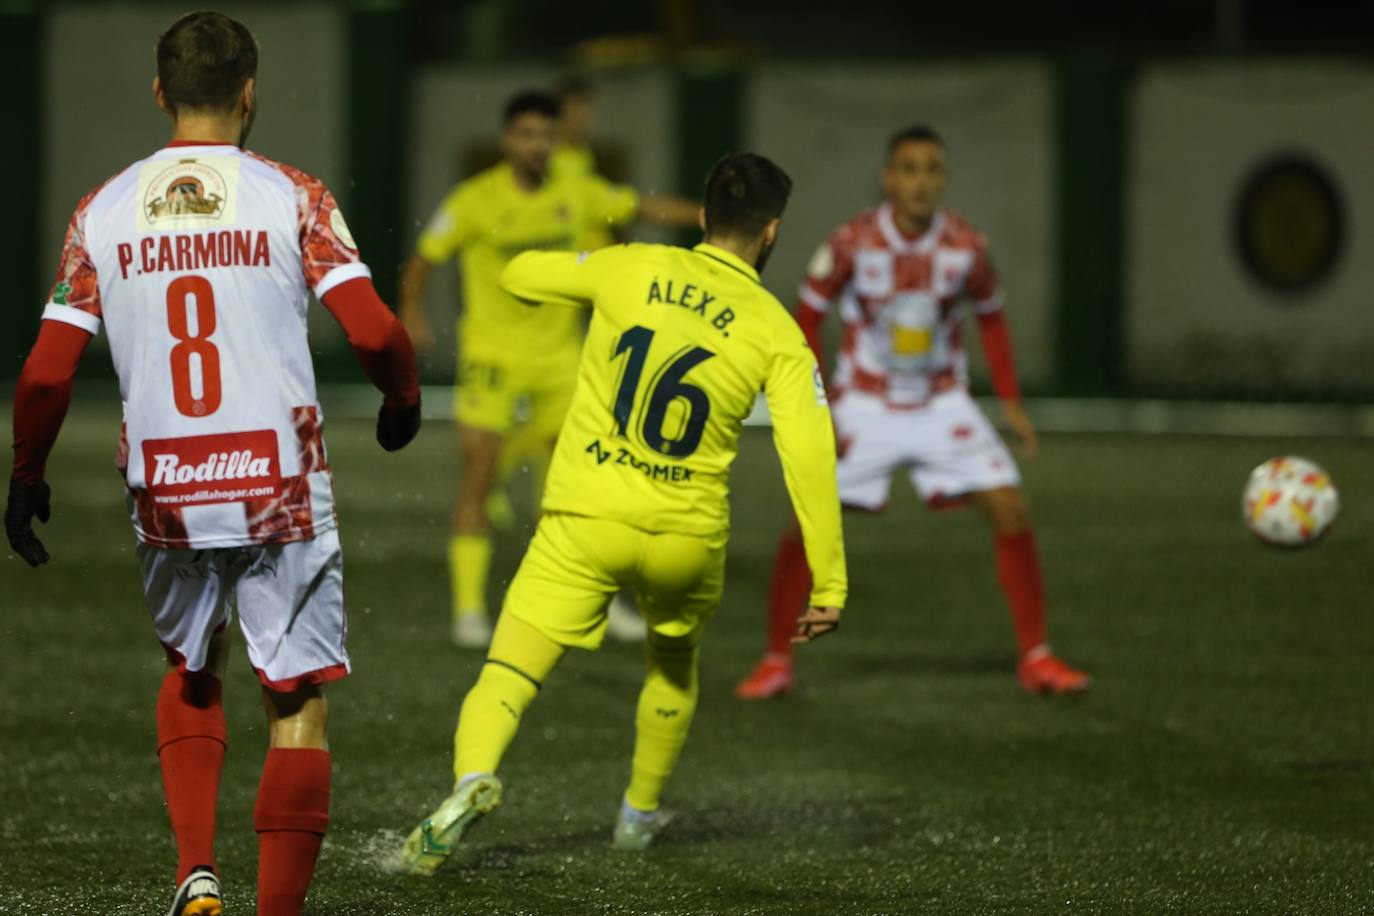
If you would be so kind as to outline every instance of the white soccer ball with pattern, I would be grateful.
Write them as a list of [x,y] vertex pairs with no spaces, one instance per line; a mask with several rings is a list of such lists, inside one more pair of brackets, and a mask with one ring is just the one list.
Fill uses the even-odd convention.
[[1313,543],[1325,533],[1337,516],[1339,505],[1338,492],[1329,474],[1314,462],[1294,456],[1272,458],[1253,470],[1243,496],[1243,517],[1251,531],[1265,543],[1283,547],[1301,547]]

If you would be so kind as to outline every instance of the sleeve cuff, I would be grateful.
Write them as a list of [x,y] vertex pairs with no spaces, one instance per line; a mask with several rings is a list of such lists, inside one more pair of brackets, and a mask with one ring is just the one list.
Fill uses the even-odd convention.
[[808,284],[803,283],[799,290],[799,299],[814,310],[823,312],[828,311],[829,305],[829,300],[816,291]]
[[68,305],[64,305],[50,302],[46,306],[42,315],[42,320],[52,320],[71,325],[86,331],[95,336],[100,331],[101,321],[99,316]]
[[1002,309],[1002,302],[1000,296],[996,296],[987,300],[979,301],[975,300],[973,304],[973,309],[976,314],[981,316],[994,314]]
[[331,290],[344,283],[354,279],[363,278],[371,278],[371,273],[367,265],[361,262],[355,262],[336,267],[327,272],[314,287],[313,291],[317,299],[322,299]]
[[823,592],[813,592],[810,597],[810,604],[814,607],[836,607],[843,608],[847,597],[846,593],[842,590],[829,589]]

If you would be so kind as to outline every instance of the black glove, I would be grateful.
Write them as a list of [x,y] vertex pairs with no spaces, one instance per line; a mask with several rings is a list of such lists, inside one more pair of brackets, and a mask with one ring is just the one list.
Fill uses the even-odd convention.
[[48,562],[49,554],[32,529],[32,521],[36,516],[40,522],[46,523],[50,517],[50,487],[45,481],[32,486],[12,477],[10,483],[7,506],[4,515],[4,524],[9,542],[14,551],[33,568]]
[[391,408],[384,402],[379,412],[376,430],[376,439],[383,449],[389,452],[400,450],[414,439],[421,427],[421,407],[418,399],[415,405],[405,408]]

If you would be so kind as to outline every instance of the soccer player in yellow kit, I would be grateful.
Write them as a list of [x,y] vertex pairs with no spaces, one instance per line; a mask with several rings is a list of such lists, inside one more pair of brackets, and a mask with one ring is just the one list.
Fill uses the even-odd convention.
[[441,204],[404,269],[400,287],[400,315],[418,347],[432,345],[434,338],[422,311],[424,292],[433,268],[458,254],[462,270],[464,307],[458,330],[460,353],[456,404],[463,472],[454,509],[449,561],[453,590],[454,638],[460,645],[485,646],[491,637],[485,604],[486,580],[492,552],[486,503],[495,481],[503,441],[514,426],[518,405],[528,403],[530,420],[551,444],[556,437],[572,395],[582,334],[578,311],[567,304],[531,311],[499,287],[500,272],[515,254],[530,249],[573,250],[589,226],[618,226],[638,218],[676,226],[695,218],[696,207],[676,197],[644,194],[588,174],[559,176],[548,169],[559,108],[555,97],[529,90],[516,95],[505,106],[501,163],[457,185]]
[[797,640],[806,642],[837,627],[847,588],[836,478],[833,430],[816,361],[788,311],[760,284],[758,271],[772,246],[792,182],[765,158],[744,152],[721,159],[708,176],[702,221],[706,240],[692,250],[660,245],[617,246],[588,254],[526,253],[507,266],[502,285],[528,303],[591,304],[593,311],[572,406],[553,458],[537,532],[508,592],[484,668],[463,703],[455,740],[455,790],[406,840],[402,862],[412,873],[429,874],[444,862],[468,827],[501,802],[502,786],[495,773],[522,715],[569,647],[596,649],[604,635],[606,598],[623,586],[635,587],[648,625],[646,679],[638,704],[632,773],[613,836],[617,849],[645,849],[668,820],[659,810],[660,795],[684,744],[697,700],[697,653],[703,629],[720,602],[729,525],[727,480],[744,420],[762,389],[772,413],[774,439],[815,579],[810,608],[799,621]]

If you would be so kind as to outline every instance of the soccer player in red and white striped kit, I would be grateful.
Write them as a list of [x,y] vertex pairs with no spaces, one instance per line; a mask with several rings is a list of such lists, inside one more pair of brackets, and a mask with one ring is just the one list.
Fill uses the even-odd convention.
[[[822,353],[820,327],[833,302],[838,302],[845,333],[829,388],[840,456],[837,469],[841,501],[850,510],[877,512],[885,506],[893,473],[905,469],[922,499],[936,507],[973,503],[993,528],[998,579],[1010,609],[1019,649],[1018,680],[1025,691],[1058,694],[1081,692],[1091,685],[1088,675],[1065,664],[1050,651],[1046,638],[1045,593],[1035,539],[1015,460],[969,394],[962,332],[967,303],[971,303],[1003,417],[1029,458],[1036,449],[1035,430],[1022,404],[999,286],[984,236],[959,214],[940,206],[948,175],[946,144],[932,128],[917,125],[891,137],[882,176],[886,201],[841,225],[814,253],[795,314],[819,360]],[[808,568],[796,520],[785,530],[775,560],[769,606],[769,645],[764,658],[735,691],[743,699],[761,699],[788,692],[795,684],[790,641],[810,588]]]
[[243,149],[256,109],[257,45],[245,25],[216,13],[199,11],[177,20],[157,42],[154,100],[173,120],[172,143],[120,172],[81,201],[69,225],[55,284],[14,398],[14,465],[4,522],[13,551],[35,567],[49,561],[31,520],[48,521],[50,496],[44,467],[71,399],[73,377],[82,352],[104,325],[125,408],[118,465],[124,477],[148,604],[169,663],[156,704],[157,746],[178,858],[172,916],[217,916],[223,904],[213,849],[219,779],[227,740],[221,700],[231,614],[237,610],[251,665],[262,683],[270,742],[253,811],[259,846],[257,914],[292,916],[301,912],[328,820],[331,778],[323,685],[348,674],[341,552],[306,327],[311,291],[343,326],[363,370],[384,396],[376,437],[389,452],[405,446],[420,429],[419,394],[413,350],[403,327],[379,297],[333,196],[317,178]]

